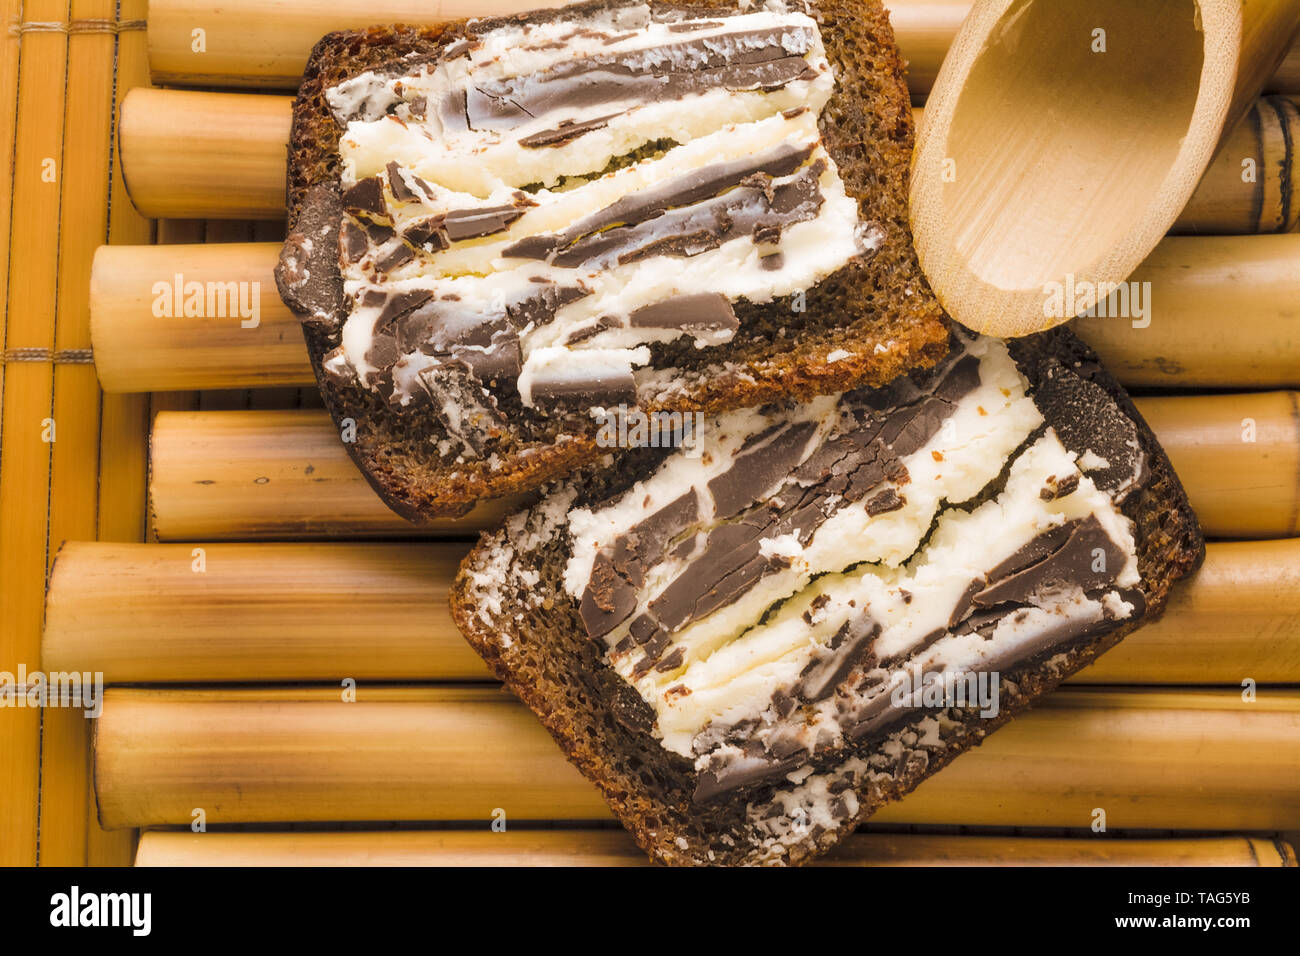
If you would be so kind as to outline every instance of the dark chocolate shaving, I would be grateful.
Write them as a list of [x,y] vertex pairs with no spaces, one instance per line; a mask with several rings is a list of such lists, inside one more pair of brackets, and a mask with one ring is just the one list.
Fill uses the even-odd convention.
[[754,504],[778,486],[804,459],[807,447],[817,428],[815,422],[799,422],[784,426],[769,440],[758,446],[737,456],[729,469],[708,482],[708,488],[714,500],[716,517],[724,520]]
[[675,329],[694,334],[714,333],[724,331],[736,331],[739,323],[731,303],[725,296],[714,293],[675,296],[634,310],[629,317],[629,325],[634,328]]
[[386,216],[387,206],[384,198],[382,182],[378,176],[372,176],[361,180],[343,192],[342,203],[344,209],[353,214],[368,214],[374,216]]
[[609,121],[622,113],[614,113],[583,121],[566,120],[561,122],[554,128],[545,130],[522,137],[518,141],[520,145],[529,148],[553,147],[565,144],[574,140],[586,133],[607,127]]
[[[1048,534],[1052,543],[1060,542],[1048,553],[1026,564],[1019,569],[999,577],[989,576],[990,584],[974,597],[974,604],[983,607],[1009,602],[1028,603],[1033,596],[1047,590],[1069,586],[1090,590],[1112,583],[1124,565],[1125,553],[1111,538],[1093,514],[1085,518],[1072,521]],[[1021,549],[1007,564],[1015,560],[1028,549]]]
[[829,696],[849,675],[854,668],[861,664],[864,669],[870,669],[872,658],[872,645],[881,632],[881,624],[867,617],[859,617],[844,624],[825,648],[820,651],[801,673],[799,681],[790,689],[793,695],[806,703],[816,702]]

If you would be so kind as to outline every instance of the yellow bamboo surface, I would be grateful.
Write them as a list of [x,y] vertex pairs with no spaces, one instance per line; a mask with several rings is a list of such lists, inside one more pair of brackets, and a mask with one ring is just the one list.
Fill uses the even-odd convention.
[[1300,132],[1300,112],[1295,97],[1270,96],[1259,99],[1244,119],[1225,137],[1191,198],[1182,211],[1172,231],[1193,234],[1239,234],[1295,231],[1300,212],[1300,180],[1296,179],[1294,147]]
[[1139,407],[1171,458],[1207,533],[1222,537],[1255,538],[1300,535],[1300,395],[1295,390],[1194,397],[1155,397],[1139,399]]
[[[356,535],[467,534],[493,523],[503,511],[501,503],[485,502],[464,519],[436,521],[418,530],[386,508],[352,463],[329,416],[320,411],[282,410],[277,411],[169,412],[156,417],[152,439],[151,510],[154,530],[159,540],[227,539],[351,534]],[[1207,534],[1216,537],[1283,537],[1296,533],[1300,434],[1293,392],[1279,392],[1221,396],[1183,396],[1138,400],[1173,463]]]
[[[468,543],[353,543],[328,545],[296,543],[133,544],[70,542],[60,551],[53,572],[47,604],[43,659],[50,670],[102,672],[109,683],[338,681],[344,678],[381,681],[476,681],[490,679],[487,668],[461,637],[447,611],[447,591]],[[1072,681],[1119,684],[1300,683],[1300,538],[1265,542],[1211,543],[1202,570],[1175,589],[1164,618],[1136,632]]]
[[[143,526],[144,421],[140,396],[102,399],[90,360],[87,285],[91,256],[103,241],[148,242],[150,228],[125,197],[112,201],[115,180],[110,174],[117,94],[145,79],[144,3],[133,0],[30,0],[4,4],[3,70],[0,79],[6,193],[0,218],[6,265],[0,287],[5,309],[2,362],[3,410],[0,479],[0,670],[40,669],[41,608],[48,561],[63,539],[118,535],[137,539]],[[0,863],[58,865],[128,861],[134,846],[129,832],[105,834],[92,819],[87,757],[87,722],[76,712],[5,709],[0,722]]]
[[[101,384],[108,391],[297,386],[314,382],[297,320],[279,300],[272,275],[280,246],[272,243],[227,243],[212,245],[103,248],[96,255],[91,285],[92,336]],[[1142,317],[1080,319],[1075,326],[1127,386],[1268,388],[1300,385],[1300,328],[1293,320],[1294,304],[1300,297],[1300,235],[1168,237],[1131,278],[1142,292]],[[246,294],[257,293],[257,325],[236,315],[155,315],[156,282],[175,287],[177,274],[184,283],[248,283]],[[159,311],[175,296],[164,296]],[[1224,316],[1233,318],[1226,330]]]
[[1248,679],[1258,682],[1300,683],[1300,538],[1253,542],[1210,542],[1203,565],[1190,580],[1174,588],[1164,617],[1141,628],[1071,680],[1077,683],[1239,683]]
[[[234,0],[214,8],[203,0],[153,0],[150,11],[150,51],[155,82],[168,84],[248,86],[288,89],[295,88],[311,47],[326,31],[384,23],[431,23],[468,16],[486,16],[534,9],[537,0],[447,0],[433,5],[416,0],[336,0],[327,6],[303,0],[280,0],[272,5],[251,0]],[[908,84],[914,96],[928,92],[950,43],[971,4],[960,0],[887,0],[901,55],[909,61]],[[1268,87],[1280,92],[1300,92],[1300,69],[1287,62],[1275,74]]]
[[[92,335],[101,382],[107,391],[146,391],[314,384],[299,324],[280,300],[272,274],[280,246],[274,243],[224,242],[220,243],[124,247],[104,246],[96,255],[91,280]],[[204,286],[203,309],[207,312],[206,288],[211,284],[223,283],[222,299],[213,298],[212,311],[200,316],[177,314],[177,284],[183,291],[190,282]],[[234,298],[225,298],[227,283],[233,283]]]
[[[19,663],[34,667],[38,662],[48,523],[52,449],[47,436],[53,408],[54,370],[53,361],[10,361],[16,349],[46,350],[51,356],[55,347],[60,211],[64,166],[64,112],[68,35],[28,33],[22,36],[14,153],[9,274],[23,279],[8,284],[7,299],[0,489],[0,643],[0,670],[14,671]],[[0,780],[6,812],[0,814],[0,863],[27,864],[36,863],[39,796],[39,712],[8,710],[0,716],[1,752]],[[69,4],[52,0],[26,0],[21,11],[30,20],[60,21],[66,18]]]
[[[213,58],[277,55],[302,28],[305,0],[215,7],[201,0],[28,0],[0,0],[8,28],[0,38],[0,155],[5,170],[0,237],[9,267],[0,276],[0,668],[106,669],[109,681],[362,681],[357,711],[316,710],[339,697],[330,689],[113,690],[100,734],[114,826],[164,820],[184,825],[202,798],[210,820],[309,820],[443,817],[481,823],[500,805],[516,819],[606,817],[603,806],[525,711],[485,683],[477,688],[374,688],[369,680],[487,679],[486,669],[451,630],[442,596],[463,543],[307,544],[128,545],[148,531],[178,539],[410,534],[367,489],[322,413],[297,413],[246,433],[241,410],[215,431],[166,433],[183,419],[163,414],[155,440],[185,459],[154,456],[157,515],[145,520],[146,446],[151,411],[193,410],[204,430],[227,410],[320,406],[296,323],[279,302],[270,273],[283,225],[269,211],[282,176],[286,97],[261,96],[234,134],[212,119],[210,99],[235,94],[136,92],[119,125],[112,107],[148,81],[147,44],[167,43],[168,10],[203,20]],[[1298,695],[1266,688],[1253,706],[1230,694],[1116,692],[1077,687],[1064,691],[879,819],[950,823],[977,823],[1087,827],[1092,806],[1107,808],[1110,827],[1295,829]],[[1299,246],[1197,239],[1219,245],[1162,245],[1134,279],[1153,278],[1154,322],[1142,330],[1116,320],[1085,321],[1086,333],[1128,385],[1273,387],[1297,385],[1300,345],[1292,331]],[[1205,569],[1175,596],[1166,620],[1140,631],[1075,681],[1298,681],[1296,541],[1212,544]],[[88,724],[74,711],[0,709],[0,864],[126,864],[134,851],[134,830],[101,830],[89,780]],[[1168,440],[1205,516],[1257,535],[1296,533],[1296,470],[1294,395],[1222,397],[1216,419],[1164,399],[1143,400],[1143,410]],[[217,863],[300,855],[298,862],[642,862],[620,833],[510,831],[486,853],[464,833],[147,833],[141,857]],[[1237,865],[1295,862],[1286,845],[1250,838],[1066,841],[872,834],[850,840],[848,863],[1182,863]],[[1259,184],[1233,183],[1233,161],[1253,143],[1245,125],[1223,151],[1183,219],[1198,231],[1244,231],[1283,208],[1290,171],[1265,163]],[[173,278],[179,261],[189,279],[261,282],[259,328],[151,315],[152,283]],[[926,88],[966,5],[941,0],[900,0],[904,53],[913,55],[913,90]],[[158,241],[181,244],[133,264],[154,228],[131,207],[122,172],[139,193],[138,169],[168,194],[209,195],[191,216],[271,216],[260,224],[171,219],[158,225]],[[94,335],[97,361],[127,384],[101,395],[85,358],[102,295],[85,304],[91,253],[105,239],[125,252],[101,252],[94,282],[130,284],[129,317],[151,321]],[[243,210],[212,182],[181,182],[176,145],[198,158],[221,148],[241,177]],[[431,534],[462,536],[493,522],[510,503],[495,503],[461,522],[436,524]],[[1257,142],[1277,142],[1294,117],[1261,113]],[[1300,91],[1300,55],[1293,49],[1272,86]],[[45,571],[53,563],[45,646],[40,642]],[[251,28],[258,38],[236,50],[225,42]],[[53,559],[62,541],[100,537],[104,545],[75,544]],[[57,442],[42,441],[45,418],[54,420]],[[1245,418],[1255,418],[1256,442],[1244,441]],[[167,108],[172,138],[154,120]]]
[[1300,297],[1300,234],[1241,237],[1172,237],[1165,239],[1131,277],[1132,282],[1149,283],[1150,322],[1145,327],[1135,327],[1132,320],[1099,317],[1076,319],[1073,328],[1096,350],[1109,368],[1125,385],[1166,388],[1213,387],[1289,387],[1300,384],[1300,323],[1296,322],[1296,303]]
[[487,668],[461,637],[448,615],[447,591],[468,543],[408,544],[354,543],[331,545],[284,543],[203,544],[198,557],[190,544],[121,545],[71,542],[60,553],[51,582],[44,650],[50,665],[102,672],[110,682],[339,680],[345,677],[382,680],[489,679]]
[[[573,830],[507,830],[501,833],[459,830],[356,831],[348,832],[229,832],[149,831],[142,836],[135,864],[142,867],[173,866],[644,866],[651,864],[625,832],[609,829]],[[1285,841],[1246,837],[1219,837],[1140,839],[910,834],[871,832],[850,836],[817,864],[832,866],[1222,866],[1277,867],[1295,865],[1294,851]]]
[[[95,775],[101,818],[107,826],[189,825],[201,809],[206,824],[289,821],[472,820],[487,823],[497,808],[514,820],[604,818],[609,813],[593,787],[567,762],[532,714],[498,688],[397,688],[359,684],[353,703],[340,688],[197,690],[109,689],[97,727]],[[876,817],[882,823],[1089,827],[1101,809],[1110,829],[1159,828],[1270,831],[1292,826],[1300,810],[1300,691],[1268,691],[1247,704],[1239,692],[1137,691],[1072,688],[1058,691]]]
[[315,410],[163,412],[155,418],[151,442],[150,506],[152,526],[158,540],[275,537],[410,535],[473,536],[520,502],[519,498],[484,501],[460,519],[436,519],[416,528],[389,510],[365,481],[345,451],[339,433],[324,412]]
[[238,219],[283,219],[285,204],[286,160],[292,98],[173,90],[137,89],[125,101],[120,132],[120,155],[132,201],[143,214],[156,218],[219,217]]
[[[289,96],[172,90],[135,89],[126,100],[120,136],[120,155],[135,206],[149,217],[284,218],[286,162],[292,102]],[[1173,228],[1174,232],[1241,234],[1290,231],[1295,227],[1300,207],[1293,170],[1295,142],[1300,138],[1300,110],[1290,98],[1275,96],[1258,100],[1250,114],[1226,136],[1197,189]]]
[[[38,733],[33,716],[24,715],[17,719],[0,719],[0,749],[8,758],[0,762],[0,865],[30,864],[36,857],[36,807],[39,766],[34,736]],[[0,251],[8,262],[11,245],[11,211],[17,182],[14,151],[19,70],[19,34],[7,31],[0,35],[0,107],[0,162],[3,166],[5,194],[0,205]],[[0,626],[0,668],[7,668],[25,656],[17,626]],[[14,566],[0,554],[0,621],[7,621],[10,609],[16,611],[20,598],[16,586],[4,583]],[[10,340],[8,324],[9,306],[9,270],[0,269],[0,346],[2,352]],[[0,5],[7,23],[19,18],[21,0],[3,0]],[[8,364],[0,361],[0,422],[3,419]],[[5,475],[5,460],[17,453],[0,444],[0,479]]]

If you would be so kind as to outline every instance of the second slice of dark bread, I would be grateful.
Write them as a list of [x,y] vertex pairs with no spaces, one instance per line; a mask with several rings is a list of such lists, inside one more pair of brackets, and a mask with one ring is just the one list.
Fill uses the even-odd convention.
[[[1063,328],[1005,344],[1036,405],[1064,448],[1077,455],[1097,488],[1113,488],[1116,511],[1129,519],[1140,582],[1125,593],[1137,611],[1100,633],[1087,631],[1001,669],[1001,708],[991,718],[975,703],[947,708],[931,729],[921,732],[915,719],[902,719],[803,767],[800,774],[754,779],[703,801],[700,768],[663,746],[650,731],[654,717],[639,694],[609,662],[606,644],[588,632],[601,613],[577,602],[563,584],[574,546],[565,517],[570,510],[630,499],[622,495],[664,463],[664,453],[647,450],[624,456],[611,467],[585,472],[485,536],[465,561],[451,593],[451,611],[463,633],[496,674],[538,716],[571,761],[598,787],[617,816],[651,858],[669,864],[799,864],[827,850],[886,803],[896,800],[1088,664],[1141,624],[1161,616],[1172,585],[1199,565],[1205,549],[1199,525],[1168,459],[1127,395],[1080,340]],[[789,818],[792,796],[806,772],[829,787],[835,820],[807,820],[802,832],[792,832]],[[1043,487],[1043,501],[1075,493],[1078,475]],[[616,574],[642,576],[607,538]],[[884,399],[910,394],[907,382],[891,385]],[[893,470],[902,495],[910,494],[909,479]],[[1008,480],[1006,470],[985,489],[987,496]],[[891,491],[879,497],[883,509],[899,505]],[[845,563],[854,562],[856,544],[846,543]],[[951,624],[947,630],[957,635],[965,625]],[[866,397],[868,408],[884,402]]]
[[[908,93],[887,15],[877,0],[816,0],[806,8],[818,23],[837,84],[818,126],[863,224],[874,224],[876,246],[807,291],[804,312],[794,311],[788,296],[763,304],[736,302],[740,328],[730,343],[696,350],[689,341],[656,346],[656,366],[678,370],[670,387],[641,387],[637,401],[644,410],[717,411],[883,383],[910,369],[931,365],[944,354],[948,324],[921,273],[911,243],[906,207],[913,129]],[[506,396],[499,398],[506,423],[482,456],[467,460],[447,451],[447,432],[424,407],[395,408],[369,388],[322,374],[322,358],[339,344],[344,302],[336,252],[339,216],[339,125],[326,102],[326,91],[358,73],[437,58],[448,45],[510,22],[535,22],[630,4],[620,0],[601,1],[496,20],[458,22],[435,28],[386,27],[329,34],[313,49],[294,108],[289,158],[289,234],[276,277],[286,303],[303,319],[307,346],[327,408],[340,425],[351,424],[347,448],[371,484],[394,510],[411,520],[463,513],[477,500],[534,489],[606,454],[596,441],[597,427],[588,413],[541,413]],[[728,0],[700,0],[691,10],[722,14],[739,9]],[[654,1],[651,10],[681,9]]]

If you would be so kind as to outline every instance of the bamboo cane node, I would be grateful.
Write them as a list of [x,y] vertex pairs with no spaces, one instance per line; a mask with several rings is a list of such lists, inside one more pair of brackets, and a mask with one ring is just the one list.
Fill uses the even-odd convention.
[[9,32],[11,36],[20,36],[25,33],[110,34],[114,35],[126,32],[144,30],[148,27],[145,19],[120,20],[93,18],[83,18],[69,21],[36,21],[16,22],[11,24]]
[[0,355],[0,364],[29,363],[76,364],[90,365],[94,363],[93,350],[89,348],[56,350],[42,347],[8,348]]
[[1285,96],[1274,95],[1263,98],[1260,102],[1261,110],[1267,107],[1273,114],[1270,132],[1282,142],[1277,152],[1280,157],[1277,179],[1278,194],[1276,205],[1277,219],[1275,223],[1260,222],[1261,232],[1267,227],[1279,232],[1294,232],[1300,222],[1300,197],[1297,193],[1297,184],[1294,159],[1295,140],[1300,131],[1300,109],[1293,100]]

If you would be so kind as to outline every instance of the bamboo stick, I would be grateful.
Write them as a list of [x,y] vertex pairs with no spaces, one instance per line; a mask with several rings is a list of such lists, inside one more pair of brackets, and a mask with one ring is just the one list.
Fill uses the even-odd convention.
[[1259,683],[1300,683],[1300,538],[1253,542],[1210,542],[1204,564],[1189,581],[1173,589],[1164,617],[1144,626],[1071,680],[1076,683],[1170,683],[1177,684],[1240,683],[1247,678]]
[[1293,232],[1300,220],[1300,182],[1294,171],[1296,160],[1294,145],[1300,137],[1300,111],[1294,98],[1271,96],[1259,99],[1244,119],[1224,138],[1192,196],[1179,215],[1171,232],[1191,234],[1240,234]]
[[[477,681],[490,678],[486,666],[461,638],[447,610],[447,590],[468,543],[341,544],[215,543],[203,545],[198,555],[190,544],[132,544],[68,542],[59,553],[50,582],[42,658],[50,670],[102,672],[109,683],[179,683],[370,680],[381,681]],[[1095,684],[1181,684],[1300,683],[1300,538],[1275,541],[1210,544],[1204,567],[1188,582],[1175,589],[1163,620],[1147,625],[1072,680]]]
[[[101,383],[107,391],[144,391],[314,384],[298,322],[280,300],[272,275],[279,247],[272,243],[229,242],[209,245],[102,247],[94,258],[90,294],[93,341]],[[199,282],[204,289],[202,309],[207,312],[206,288],[221,286],[221,300],[214,298],[212,312],[199,317],[182,315],[186,285]]]
[[[142,89],[128,95],[120,141],[121,163],[128,169],[133,203],[145,214],[157,217],[255,218],[281,221],[284,215],[285,167],[292,98],[285,96]],[[1262,99],[1225,139],[1200,184],[1174,226],[1173,232],[1240,234],[1293,231],[1300,212],[1300,199],[1292,173],[1295,141],[1300,140],[1300,110],[1285,96]],[[918,124],[923,111],[915,109]]]
[[389,510],[357,471],[327,415],[319,411],[280,410],[276,411],[172,412],[158,414],[152,434],[150,497],[153,530],[159,540],[226,539],[249,537],[378,536],[430,535],[447,537],[475,535],[522,501],[516,498],[483,502],[462,519],[436,519],[417,529]]
[[[909,209],[916,251],[931,286],[951,317],[981,333],[1013,338],[1066,322],[1123,283],[1167,233],[1194,192],[1221,140],[1249,110],[1300,27],[1300,6],[1287,0],[1197,0],[1194,23],[1178,0],[1132,4],[1124,0],[985,0],[963,21],[930,94],[912,165]],[[1062,103],[1092,103],[1091,109],[1061,110]]]
[[[605,818],[609,813],[596,792],[568,762],[529,712],[498,689],[361,687],[355,702],[345,703],[339,688],[176,691],[109,689],[97,729],[94,770],[101,818],[107,826],[189,825],[201,809],[206,825],[278,821],[489,820],[499,808],[510,820]],[[1294,824],[1300,803],[1300,692],[1277,690],[1245,704],[1237,692],[1118,691],[1072,688],[1056,693],[876,817],[879,822],[1088,827],[1104,809],[1106,827],[1273,830]]]
[[248,95],[139,88],[125,98],[119,135],[119,151],[132,201],[143,214],[156,218],[217,217],[240,219],[284,218],[286,159],[292,101],[290,97]]
[[101,671],[109,682],[178,682],[340,680],[487,680],[490,676],[481,659],[467,646],[449,617],[446,593],[468,543],[407,544],[354,543],[326,546],[315,544],[204,544],[198,557],[190,544],[125,545],[69,542],[61,551],[52,577],[43,650],[50,668]]
[[[8,273],[22,278],[7,287],[5,349],[54,349],[61,186],[65,159],[63,147],[67,34],[54,32],[23,34],[18,90],[10,226],[11,232]],[[39,640],[46,562],[51,447],[48,442],[54,379],[52,361],[6,361],[0,433],[4,441],[0,462],[0,622],[0,670],[14,671],[20,662],[32,667],[39,661]],[[39,714],[31,711],[11,711],[0,722],[0,800],[0,864],[31,865],[37,861],[39,753]],[[68,13],[67,0],[26,0],[20,14],[32,21],[62,21]]]
[[1172,388],[1205,387],[1291,387],[1300,383],[1300,334],[1294,320],[1296,300],[1300,293],[1300,234],[1241,237],[1173,237],[1165,239],[1133,275],[1132,282],[1147,283],[1150,324],[1135,328],[1132,320],[1116,318],[1084,318],[1075,320],[1074,329],[1093,347],[1118,378],[1127,385]]
[[[284,89],[296,88],[311,47],[327,31],[380,23],[427,23],[464,16],[484,16],[533,9],[536,0],[460,0],[431,6],[410,0],[386,0],[364,3],[359,0],[336,0],[327,7],[298,0],[285,0],[271,5],[242,0],[214,7],[201,0],[153,0],[150,9],[149,39],[154,82],[179,85],[260,87]],[[914,97],[930,90],[946,52],[971,4],[965,0],[886,0],[901,54],[909,62],[908,81]],[[1268,87],[1277,92],[1300,92],[1300,66],[1295,66],[1293,54],[1273,76]],[[203,30],[203,50],[196,50],[195,30]]]
[[[91,284],[92,333],[100,382],[107,391],[314,385],[298,323],[276,294],[272,271],[280,247],[270,243],[228,243],[214,246],[106,247],[97,252]],[[1075,326],[1127,386],[1267,388],[1300,385],[1300,339],[1290,319],[1300,288],[1300,234],[1239,237],[1168,237],[1132,277],[1133,283],[1149,283],[1141,297],[1145,319],[1100,318],[1076,320]],[[174,283],[178,272],[186,283],[257,283],[259,312],[257,328],[242,328],[239,317],[154,316],[154,283]],[[1231,335],[1224,331],[1225,316],[1231,316]]]
[[1300,534],[1300,399],[1295,391],[1204,396],[1199,398],[1163,397],[1141,399],[1139,407],[1168,452],[1207,533],[1224,537],[1256,538],[1283,537]]
[[[502,833],[456,830],[313,832],[191,832],[156,830],[143,834],[135,866],[642,866],[650,863],[624,831],[609,829],[584,830],[508,830]],[[1294,851],[1284,841],[1253,837],[1212,837],[1141,839],[915,834],[868,832],[850,836],[818,864],[840,866],[1218,866],[1281,867],[1294,860]]]
[[[323,534],[408,535],[421,533],[385,507],[349,459],[327,414],[315,410],[284,410],[211,413],[164,412],[156,418],[152,440],[151,494],[153,527],[159,540],[231,539],[265,537],[309,537]],[[1207,535],[1214,537],[1285,537],[1296,533],[1300,436],[1292,392],[1138,400],[1141,411],[1150,410],[1157,436],[1171,457]],[[482,512],[456,522],[437,522],[427,529],[435,535],[475,532],[495,520],[504,506],[485,501]],[[1252,420],[1254,442],[1247,439]]]

